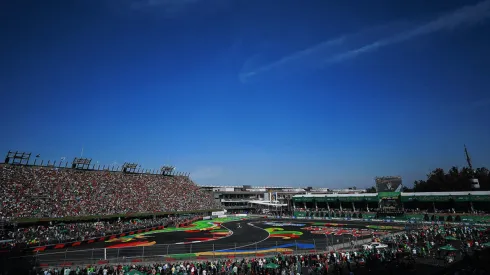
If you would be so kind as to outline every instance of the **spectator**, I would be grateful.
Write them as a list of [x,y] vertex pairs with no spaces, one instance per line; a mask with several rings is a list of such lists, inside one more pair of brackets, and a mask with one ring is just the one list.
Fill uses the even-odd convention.
[[98,215],[102,216],[107,215],[131,213],[145,213],[183,211],[208,210],[218,208],[214,200],[209,193],[203,191],[187,177],[181,176],[169,176],[145,174],[127,174],[120,172],[98,171],[82,171],[73,169],[40,167],[17,166],[4,164],[0,166],[0,216],[8,219],[17,218],[47,217],[52,218]]

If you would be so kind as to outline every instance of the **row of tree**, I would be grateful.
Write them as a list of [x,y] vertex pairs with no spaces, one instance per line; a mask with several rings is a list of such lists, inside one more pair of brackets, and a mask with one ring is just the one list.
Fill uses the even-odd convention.
[[[479,180],[480,187],[479,191],[486,191],[490,190],[490,170],[484,167],[479,168],[472,170],[467,167],[460,168],[454,166],[446,172],[443,168],[438,168],[429,173],[426,180],[419,180],[415,181],[412,187],[403,186],[403,192],[427,192],[462,191],[470,191],[472,188],[470,179],[475,178]],[[367,193],[375,193],[376,191],[374,186],[367,189]]]

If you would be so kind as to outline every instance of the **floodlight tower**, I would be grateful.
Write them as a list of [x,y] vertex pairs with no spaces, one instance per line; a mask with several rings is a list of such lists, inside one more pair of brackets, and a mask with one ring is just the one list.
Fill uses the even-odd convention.
[[72,168],[75,169],[84,170],[88,170],[92,159],[86,158],[78,158],[76,156],[72,162]]
[[464,145],[466,160],[469,168],[471,172],[470,177],[471,175],[470,181],[472,190],[476,190],[480,189],[479,181],[475,176],[476,173],[475,170],[473,170],[471,159],[468,152],[466,145]]
[[133,163],[125,162],[122,167],[123,173],[136,173],[136,168],[137,170],[138,165],[137,163]]
[[165,166],[162,166],[160,170],[162,175],[173,175],[171,174],[175,171],[175,167],[171,166],[163,165]]
[[14,151],[16,152],[11,151],[8,151],[7,155],[5,158],[5,163],[9,164],[20,165],[28,165],[30,159],[31,153],[23,152]]

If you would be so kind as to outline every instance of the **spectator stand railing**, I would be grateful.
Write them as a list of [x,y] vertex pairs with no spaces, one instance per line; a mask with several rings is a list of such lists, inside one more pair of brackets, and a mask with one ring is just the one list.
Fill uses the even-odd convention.
[[339,221],[346,221],[365,222],[390,223],[407,224],[430,225],[442,225],[446,224],[449,225],[460,225],[481,226],[488,227],[490,224],[488,223],[467,222],[467,221],[456,222],[438,221],[424,221],[419,219],[417,220],[408,220],[386,219],[366,219],[352,218],[332,217],[328,217],[323,218],[317,217],[306,217],[284,216],[257,215],[248,215],[250,216],[260,218],[278,219],[295,220],[308,220],[312,221],[316,220]]
[[[6,164],[27,166],[36,167],[56,168],[61,169],[77,169],[91,171],[125,172],[124,171],[125,166],[116,164],[109,165],[99,164],[99,162],[93,163],[87,158],[76,158],[72,161],[68,161],[64,157],[59,160],[46,160],[40,159],[40,155],[38,155],[33,159],[31,159],[31,153],[23,152],[17,152],[9,151],[6,156],[4,162],[0,162],[0,165],[6,165]],[[191,173],[176,171],[175,168],[166,170],[163,174],[161,169],[145,169],[138,165],[131,170],[132,175],[133,174],[166,175],[167,176],[178,176],[189,177]]]

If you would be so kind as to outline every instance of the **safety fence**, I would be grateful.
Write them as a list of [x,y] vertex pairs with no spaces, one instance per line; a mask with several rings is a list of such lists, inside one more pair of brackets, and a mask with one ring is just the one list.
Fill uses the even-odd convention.
[[[88,244],[92,244],[98,242],[104,242],[123,237],[127,236],[160,230],[167,228],[163,225],[153,226],[154,227],[141,228],[127,231],[116,234],[110,234],[103,236],[88,239],[80,241],[75,241],[63,243],[55,243],[43,245],[32,246],[25,249],[27,251],[38,252],[42,252],[48,250],[65,249],[69,248]],[[179,222],[175,227],[179,227],[186,226],[194,222],[202,219],[202,217],[198,217],[193,219],[186,221]]]
[[[306,217],[284,216],[276,216],[266,215],[267,218],[272,219],[297,220],[322,221],[342,221],[351,222],[374,223],[384,223],[407,224],[432,225],[455,225],[478,226],[490,226],[489,223],[470,222],[464,221],[459,222],[437,221],[425,221],[421,219],[404,219],[406,220],[398,219],[379,219],[365,218],[361,219],[357,218],[319,217]],[[254,216],[259,216],[258,214]]]
[[157,244],[150,246],[133,247],[123,248],[107,248],[79,250],[67,249],[63,251],[55,251],[39,252],[34,255],[36,262],[41,266],[73,266],[115,264],[130,264],[146,262],[200,261],[254,257],[266,257],[279,254],[288,255],[292,255],[318,253],[323,253],[327,251],[340,251],[357,247],[370,241],[369,236],[358,238],[348,235],[337,236],[331,235],[327,235],[317,239],[303,240],[277,240],[267,239],[259,242],[239,243],[193,243],[180,245],[170,244]]

